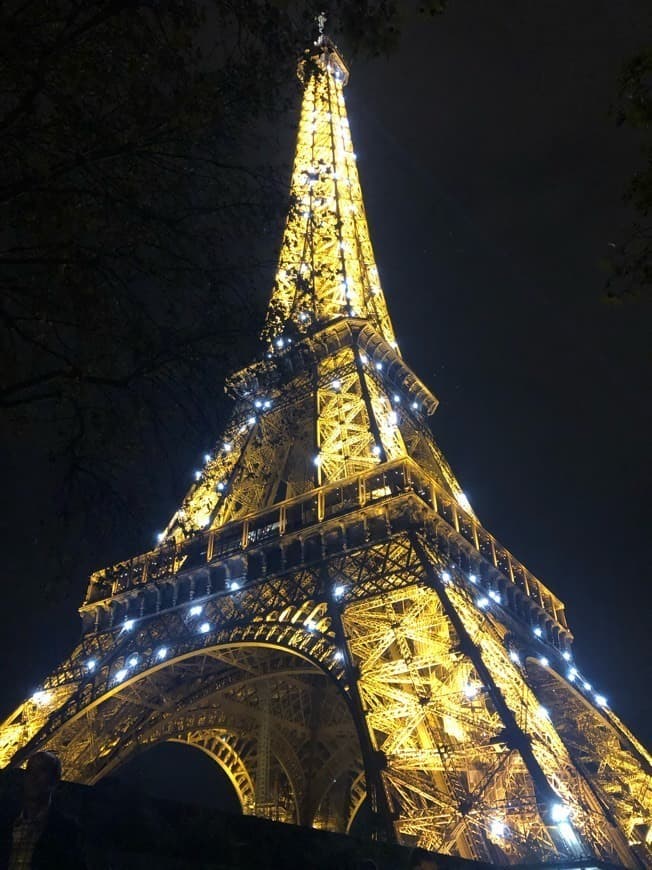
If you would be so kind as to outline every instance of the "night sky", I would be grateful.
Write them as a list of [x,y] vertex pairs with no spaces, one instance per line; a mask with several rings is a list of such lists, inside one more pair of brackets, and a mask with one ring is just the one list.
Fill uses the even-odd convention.
[[[652,742],[649,576],[651,377],[650,304],[607,305],[602,298],[605,277],[599,262],[623,236],[631,216],[621,201],[628,180],[641,162],[639,139],[609,116],[622,63],[643,46],[652,22],[649,0],[499,0],[495,3],[452,0],[446,15],[406,28],[399,50],[387,59],[355,62],[345,94],[379,272],[403,356],[441,401],[432,423],[434,433],[483,524],[566,603],[578,666],[641,739]],[[0,626],[0,654],[8,665],[0,685],[0,718],[36,686],[79,637],[76,609],[84,594],[88,566],[82,563],[66,594],[52,599],[41,592],[48,566],[39,563],[39,549],[47,538],[48,512],[56,510],[43,479],[43,459],[23,444],[4,456],[11,507],[4,513],[2,535],[9,544],[3,581],[7,591]],[[166,512],[153,518],[147,536],[160,526]],[[272,289],[272,268],[262,294]]]

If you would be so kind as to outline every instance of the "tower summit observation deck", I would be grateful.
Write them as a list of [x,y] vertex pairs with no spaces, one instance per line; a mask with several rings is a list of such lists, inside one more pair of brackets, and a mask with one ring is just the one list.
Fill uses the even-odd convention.
[[651,865],[652,786],[650,756],[576,667],[563,603],[481,525],[431,434],[427,421],[438,401],[404,361],[396,340],[372,249],[344,100],[349,69],[321,25],[320,37],[299,63],[303,99],[291,185],[291,199],[259,357],[227,381],[234,406],[229,422],[153,551],[92,574],[82,610],[81,643],[0,727],[0,764],[19,765],[36,749],[52,749],[62,757],[65,778],[94,784],[144,749],[168,739],[200,748],[218,763],[235,788],[244,813],[347,832],[366,800],[377,837],[498,864],[593,859],[631,868]]

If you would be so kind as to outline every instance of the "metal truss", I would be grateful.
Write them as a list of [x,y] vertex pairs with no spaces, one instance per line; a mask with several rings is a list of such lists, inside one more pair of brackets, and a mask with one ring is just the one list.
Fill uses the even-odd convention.
[[644,748],[594,695],[571,661],[571,638],[563,603],[481,525],[426,425],[438,401],[406,365],[398,350],[374,261],[342,94],[349,73],[334,46],[323,35],[299,67],[305,90],[292,183],[292,199],[264,336],[264,355],[228,380],[234,407],[229,422],[154,550],[93,574],[82,609],[83,639],[36,692],[0,726],[0,764],[20,764],[39,747],[59,752],[66,777],[93,784],[148,747],[164,741],[179,741],[207,754],[226,773],[245,813],[347,833],[366,800],[375,836],[502,865],[590,858],[630,868],[652,867],[652,764]]

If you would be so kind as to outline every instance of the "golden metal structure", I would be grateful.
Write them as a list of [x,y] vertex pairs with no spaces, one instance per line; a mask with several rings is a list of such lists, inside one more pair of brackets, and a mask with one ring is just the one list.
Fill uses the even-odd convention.
[[322,34],[298,67],[304,91],[288,216],[264,336],[266,351],[227,383],[234,402],[232,419],[154,551],[93,574],[82,609],[83,637],[72,653],[0,728],[0,762],[21,765],[30,752],[46,746],[60,753],[66,777],[93,784],[142,749],[165,740],[182,741],[208,754],[228,775],[245,813],[348,832],[366,798],[377,836],[499,864],[591,857],[626,867],[651,866],[651,758],[574,666],[563,604],[480,524],[430,433],[426,420],[438,402],[404,362],[396,343],[371,246],[343,96],[349,72],[334,45]]

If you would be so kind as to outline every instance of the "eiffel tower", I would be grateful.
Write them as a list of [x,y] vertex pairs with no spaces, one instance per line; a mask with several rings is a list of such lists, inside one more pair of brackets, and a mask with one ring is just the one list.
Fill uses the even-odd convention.
[[227,381],[234,408],[229,423],[153,551],[92,574],[81,612],[83,638],[68,657],[0,727],[0,764],[17,766],[39,748],[58,752],[66,778],[93,785],[144,749],[166,740],[201,749],[221,767],[234,787],[244,813],[348,833],[365,800],[374,836],[497,864],[594,859],[629,868],[652,867],[652,788],[650,756],[575,666],[563,603],[481,525],[426,424],[438,401],[407,365],[399,350],[375,265],[343,95],[349,75],[344,59],[322,29],[318,38],[298,64],[303,96],[289,210],[259,358]]

